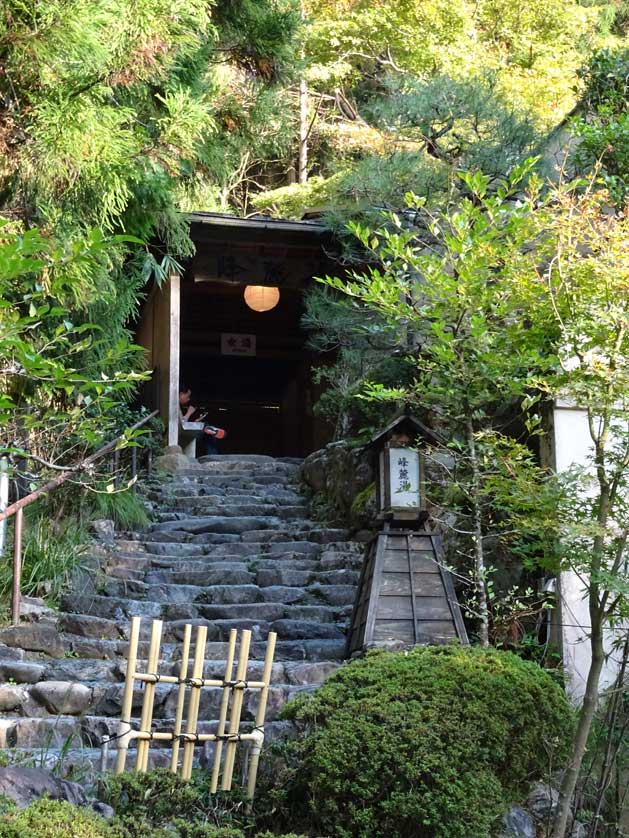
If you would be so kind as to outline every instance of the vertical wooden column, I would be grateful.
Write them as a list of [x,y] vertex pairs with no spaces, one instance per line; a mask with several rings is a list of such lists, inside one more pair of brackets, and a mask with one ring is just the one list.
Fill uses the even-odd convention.
[[169,361],[167,370],[168,388],[168,410],[167,443],[170,447],[178,444],[179,413],[179,401],[178,394],[180,371],[180,278],[178,274],[172,274],[169,279],[168,312],[168,324]]

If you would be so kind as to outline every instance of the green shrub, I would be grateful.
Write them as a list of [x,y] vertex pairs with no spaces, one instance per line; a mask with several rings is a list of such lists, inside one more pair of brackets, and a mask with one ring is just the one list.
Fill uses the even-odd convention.
[[146,526],[150,520],[141,497],[129,489],[122,491],[117,491],[112,493],[102,492],[90,493],[86,500],[87,510],[90,518],[100,518],[113,520],[119,529],[128,529]]
[[0,838],[122,838],[122,835],[109,825],[107,821],[89,809],[74,806],[64,801],[54,801],[47,799],[40,799],[26,809],[13,811],[0,817]]
[[183,838],[242,838],[241,829],[250,824],[243,795],[237,792],[209,794],[210,777],[204,772],[195,772],[191,781],[184,781],[166,769],[157,769],[146,773],[131,773],[107,777],[100,791],[100,798],[113,807],[119,823],[125,828],[127,838],[145,838],[157,829],[173,830],[163,833]]
[[530,780],[543,776],[565,756],[573,725],[573,713],[560,687],[540,667],[504,651],[448,647],[417,648],[407,653],[376,652],[339,670],[313,695],[288,704],[283,713],[302,729],[302,735],[283,746],[280,775],[278,765],[271,765],[272,782],[258,793],[259,810],[266,809],[259,826],[279,824],[337,838],[395,835],[399,838],[482,838],[491,834],[493,825],[511,800],[519,798]]
[[[72,571],[79,564],[89,537],[86,531],[76,518],[68,517],[60,521],[50,517],[46,511],[35,510],[31,509],[26,512],[25,517],[22,563],[22,593],[31,596],[46,596],[49,601],[53,602],[58,598]],[[12,564],[4,561],[0,566],[0,601],[9,602],[12,585]]]

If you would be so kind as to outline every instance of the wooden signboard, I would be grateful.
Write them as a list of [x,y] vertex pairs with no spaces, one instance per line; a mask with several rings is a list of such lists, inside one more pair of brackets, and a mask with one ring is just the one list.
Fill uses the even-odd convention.
[[441,644],[457,640],[463,644],[468,645],[467,634],[450,573],[443,565],[440,537],[423,531],[395,530],[388,529],[379,534],[369,547],[361,573],[348,642],[348,656],[368,648],[396,641],[409,646],[423,644]]

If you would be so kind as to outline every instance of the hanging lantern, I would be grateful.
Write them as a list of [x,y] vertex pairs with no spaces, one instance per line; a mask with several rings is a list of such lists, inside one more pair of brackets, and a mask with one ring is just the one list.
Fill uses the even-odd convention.
[[250,285],[245,288],[244,295],[244,299],[248,307],[257,312],[264,312],[269,311],[276,307],[280,298],[280,293],[279,288],[270,286],[264,286]]

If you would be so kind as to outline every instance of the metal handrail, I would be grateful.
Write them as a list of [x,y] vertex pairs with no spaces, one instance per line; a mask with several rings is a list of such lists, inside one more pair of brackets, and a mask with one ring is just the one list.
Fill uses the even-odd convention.
[[[48,481],[42,486],[0,511],[0,523],[15,515],[13,562],[12,610],[12,625],[18,625],[20,616],[21,584],[21,564],[23,525],[23,510],[42,496],[49,493],[64,483],[67,479],[88,468],[105,455],[115,451],[119,443],[125,439],[126,433],[137,430],[157,415],[159,411],[155,410],[129,428],[125,433],[121,434],[75,466],[64,470],[60,475]],[[135,448],[132,448],[132,467],[135,472],[137,460],[135,456]]]

